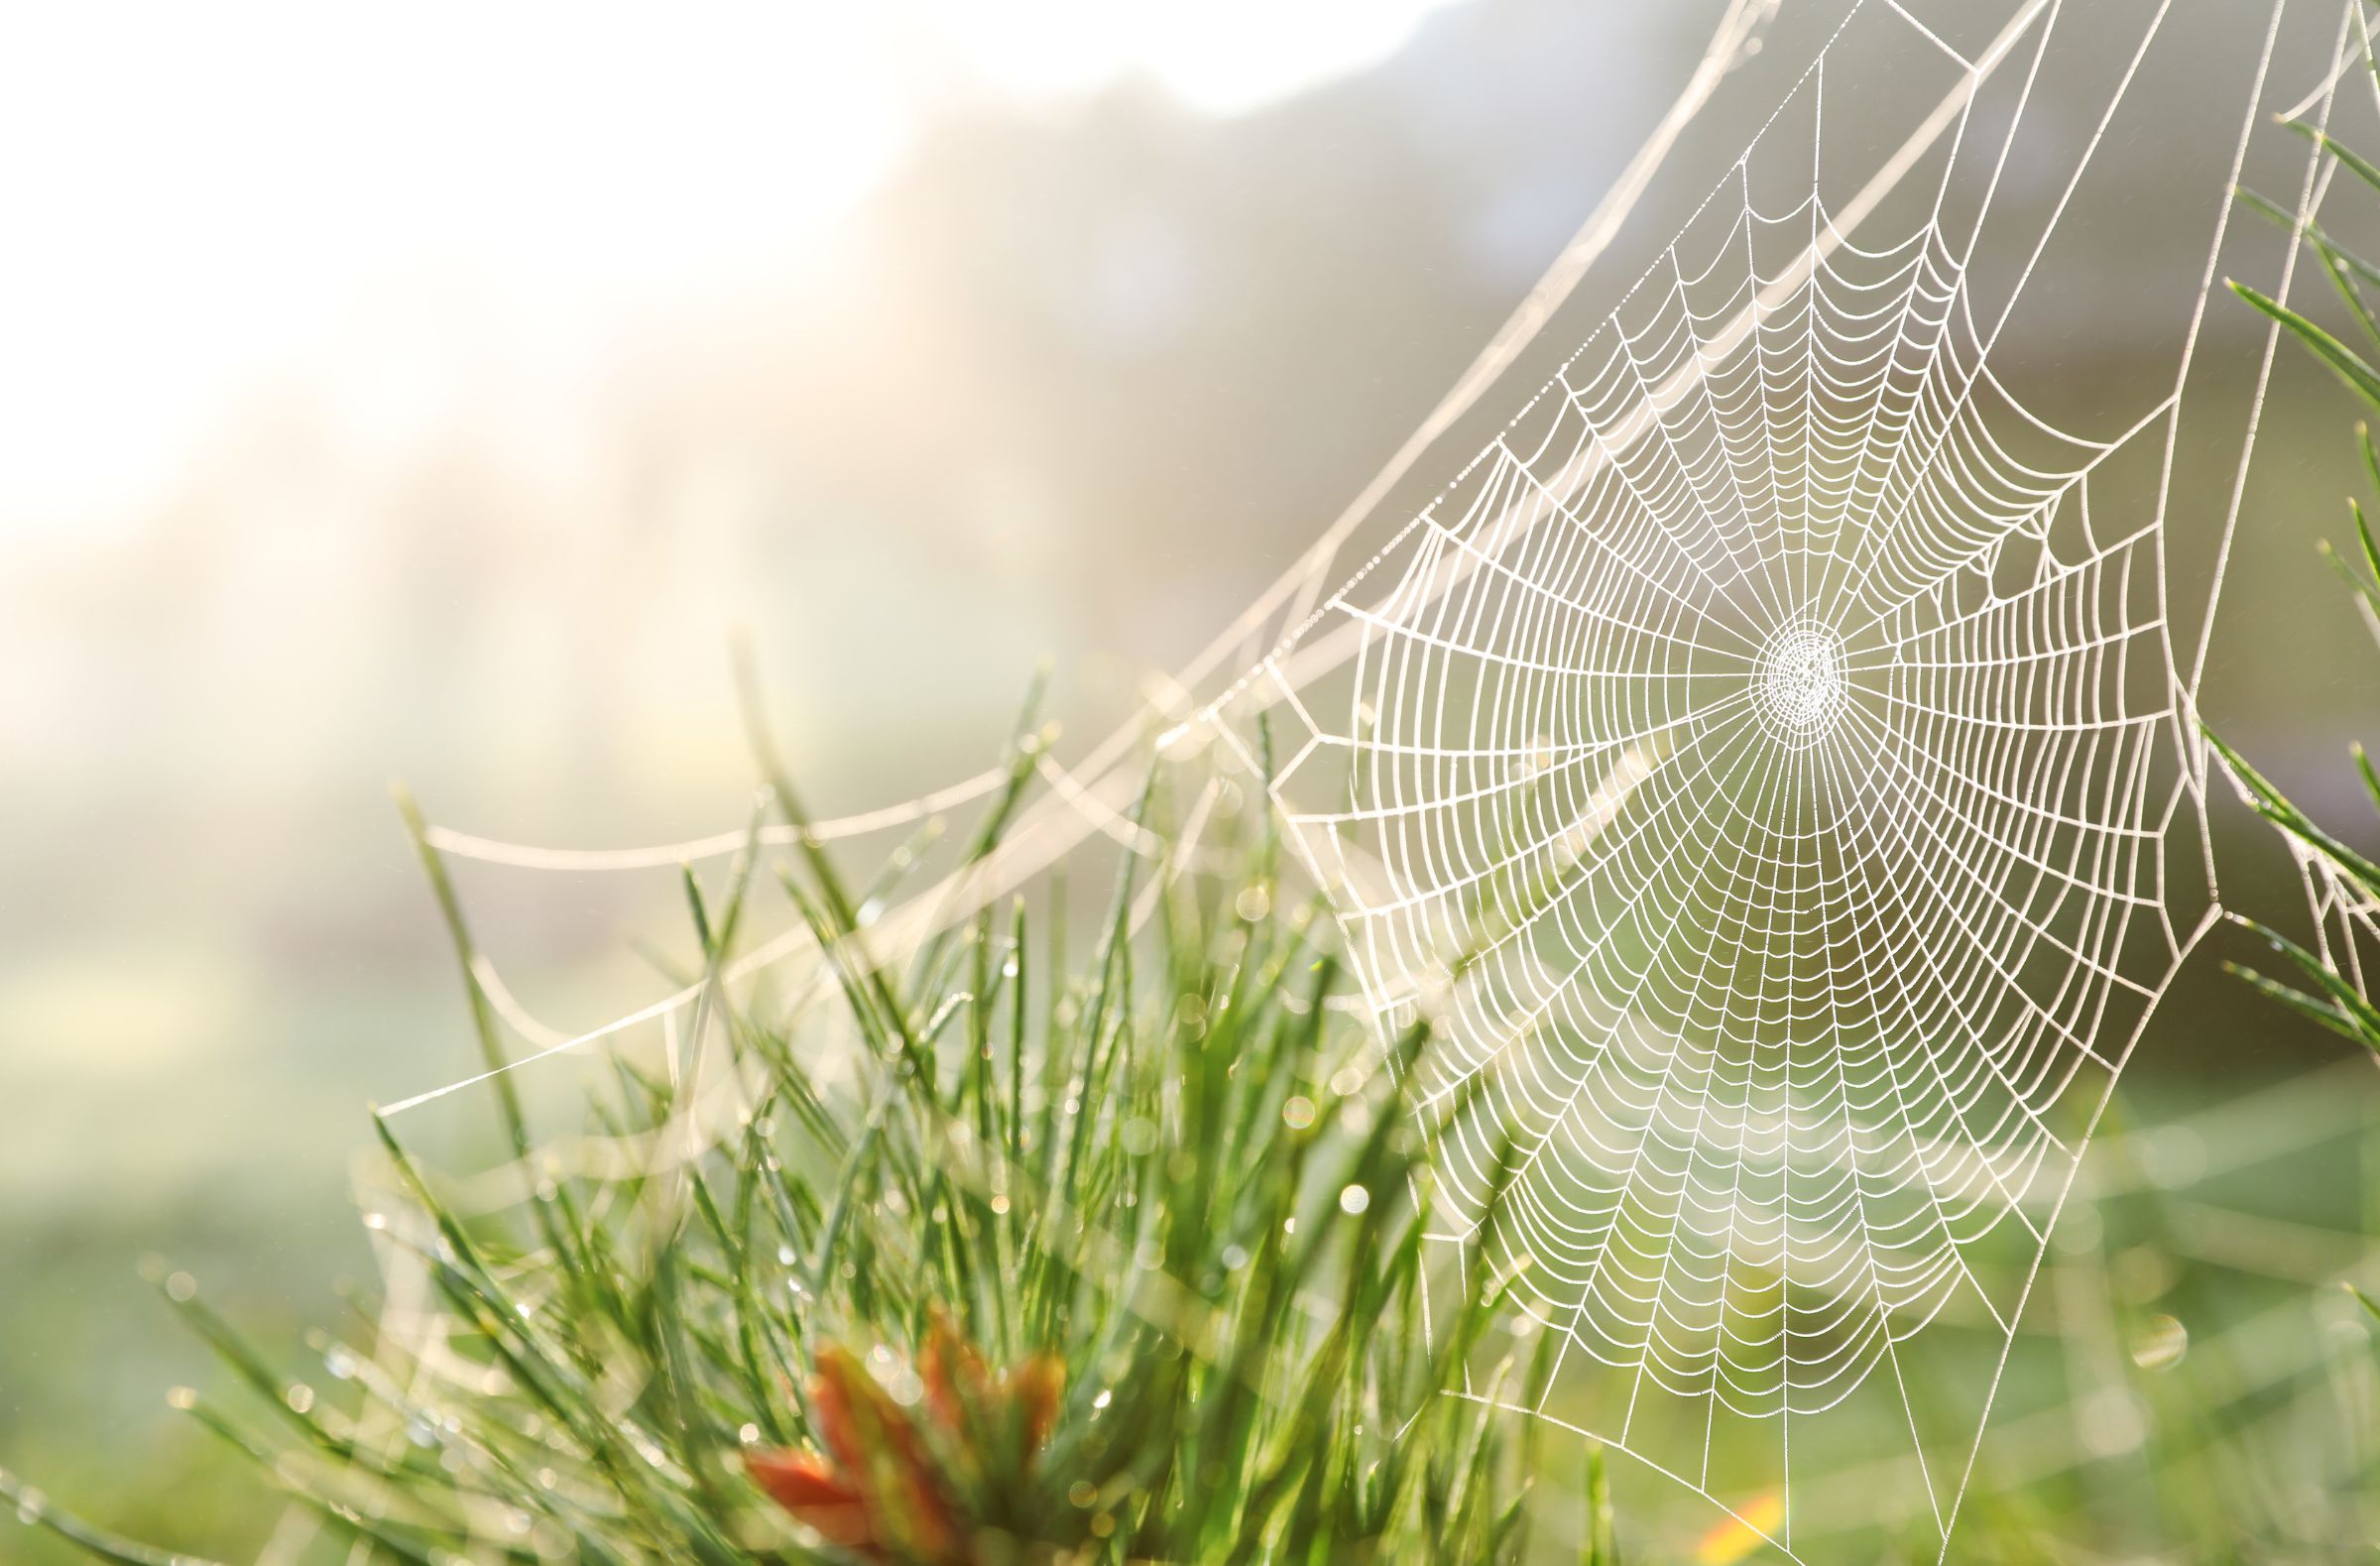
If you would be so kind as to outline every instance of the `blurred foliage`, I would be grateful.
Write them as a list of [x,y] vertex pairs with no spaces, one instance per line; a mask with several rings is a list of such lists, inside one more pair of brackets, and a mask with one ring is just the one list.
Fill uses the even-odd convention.
[[[1555,1335],[1516,1336],[1483,1245],[1433,1317],[1423,1234],[1433,1144],[1406,1094],[1422,1029],[1383,1061],[1348,999],[1316,909],[1273,909],[1279,846],[1261,809],[1189,852],[1154,776],[1133,830],[1184,851],[1127,855],[1087,962],[1067,963],[1063,927],[1037,930],[1026,901],[919,941],[903,961],[879,963],[867,917],[918,862],[907,854],[857,887],[812,843],[777,879],[824,957],[814,992],[746,1005],[728,979],[763,857],[755,834],[719,898],[686,881],[701,957],[695,1015],[660,1071],[613,1053],[614,1085],[577,1139],[538,1139],[513,1087],[490,995],[467,985],[511,1162],[470,1188],[527,1187],[486,1215],[383,1129],[392,1198],[368,1215],[389,1278],[364,1330],[316,1343],[330,1378],[322,1387],[278,1374],[175,1272],[161,1278],[168,1299],[221,1355],[246,1405],[183,1391],[177,1403],[257,1463],[319,1526],[319,1558],[533,1560],[1169,1561],[1516,1558],[1543,1427],[1444,1393],[1469,1386],[1536,1397],[1553,1367]],[[960,871],[994,852],[1040,743],[1027,732]],[[114,1560],[166,1560],[49,1506],[16,1488],[29,1516]],[[467,974],[475,953],[440,861],[422,850]],[[796,827],[804,820],[781,774],[773,793]]]

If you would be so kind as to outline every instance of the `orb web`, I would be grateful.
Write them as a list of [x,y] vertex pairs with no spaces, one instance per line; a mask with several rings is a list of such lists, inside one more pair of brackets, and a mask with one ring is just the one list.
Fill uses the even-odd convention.
[[[2020,235],[1995,234],[1992,217],[2060,13],[2025,5],[1972,56],[1892,3],[1857,7],[1653,267],[1450,484],[1263,661],[1253,682],[1307,731],[1275,778],[1275,800],[1336,909],[1384,1035],[1429,1021],[1420,1093],[1445,1134],[1434,1200],[1450,1246],[1486,1249],[1561,1356],[1537,1412],[1584,1429],[1723,1506],[1764,1543],[1794,1553],[1801,1477],[1848,1467],[1882,1481],[1848,1508],[1947,1544],[2050,1230],[2124,1057],[2195,933],[2177,927],[2165,836],[2193,783],[2176,716],[2191,687],[2172,663],[2159,500],[2143,503],[2139,475],[2169,464],[2182,385],[2111,431],[2064,427],[2013,391],[1994,353],[2166,17],[2148,13]],[[1842,94],[1879,87],[1828,77],[1865,27],[1867,55],[1950,85],[1895,151],[1844,172],[1826,157]],[[1899,1457],[1859,1469],[1844,1431],[1885,1432]]]

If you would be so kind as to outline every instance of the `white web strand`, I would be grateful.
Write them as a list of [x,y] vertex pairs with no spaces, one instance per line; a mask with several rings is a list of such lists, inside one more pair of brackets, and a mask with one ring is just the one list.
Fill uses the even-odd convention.
[[[1167,683],[1184,696],[1177,720],[1197,707],[1190,693],[1205,687],[1286,603],[1303,620],[1335,569],[1341,548],[1436,438],[1498,380],[1617,233],[1677,141],[1732,69],[1747,58],[1779,0],[1729,0],[1695,69],[1609,191],[1508,321],[1409,440],[1314,544]],[[1094,834],[1104,834],[1135,852],[1154,853],[1125,818],[1144,768],[1145,722],[1136,716],[1111,733],[1070,770],[1043,759],[1041,774],[1051,790],[1027,804],[992,854],[960,883],[941,883],[906,900],[882,922],[910,940],[972,914],[1018,888]],[[441,852],[533,870],[611,871],[659,869],[735,851],[744,834],[725,831],[684,842],[627,849],[559,849],[509,842],[433,826],[429,844]],[[380,1109],[391,1117],[484,1082],[645,1026],[662,1024],[692,1003],[697,987],[689,987],[595,1027],[574,1031],[539,1023],[507,994],[494,1003],[536,1050],[496,1071],[455,1079]],[[923,799],[814,826],[822,840],[922,819],[992,786],[985,774]],[[730,975],[741,980],[815,955],[805,933],[792,932],[738,959]],[[789,828],[768,828],[761,839],[769,847],[793,840]],[[1222,703],[1217,699],[1204,707],[1210,721]],[[898,947],[889,940],[877,955],[892,955]]]

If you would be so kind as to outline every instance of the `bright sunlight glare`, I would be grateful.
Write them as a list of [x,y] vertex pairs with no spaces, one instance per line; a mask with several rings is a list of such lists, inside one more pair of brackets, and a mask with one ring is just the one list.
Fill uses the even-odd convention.
[[1234,112],[1385,55],[1439,0],[1213,0],[1203,5],[1057,0],[899,0],[883,6],[720,4],[652,10],[434,1],[390,10],[242,0],[229,6],[106,5],[15,8],[0,26],[0,201],[13,235],[0,264],[0,412],[12,456],[0,473],[0,538],[85,538],[137,519],[207,447],[258,383],[290,376],[367,438],[397,439],[452,417],[456,380],[493,372],[538,396],[565,393],[638,320],[720,298],[804,265],[935,112],[973,97],[1060,99],[1136,75],[1206,112]]

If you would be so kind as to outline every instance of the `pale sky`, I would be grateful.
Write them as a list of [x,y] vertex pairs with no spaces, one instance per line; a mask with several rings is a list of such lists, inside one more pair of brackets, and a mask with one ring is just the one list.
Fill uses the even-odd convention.
[[139,517],[268,377],[334,401],[346,422],[398,438],[441,415],[420,332],[464,330],[498,372],[561,395],[617,333],[640,318],[795,270],[830,241],[837,219],[893,165],[925,116],[975,97],[1057,104],[1134,73],[1213,113],[1241,111],[1384,57],[1442,0],[895,0],[889,4],[709,4],[647,8],[422,1],[387,8],[239,0],[214,6],[97,4],[12,7],[0,26],[0,542],[103,534]]

